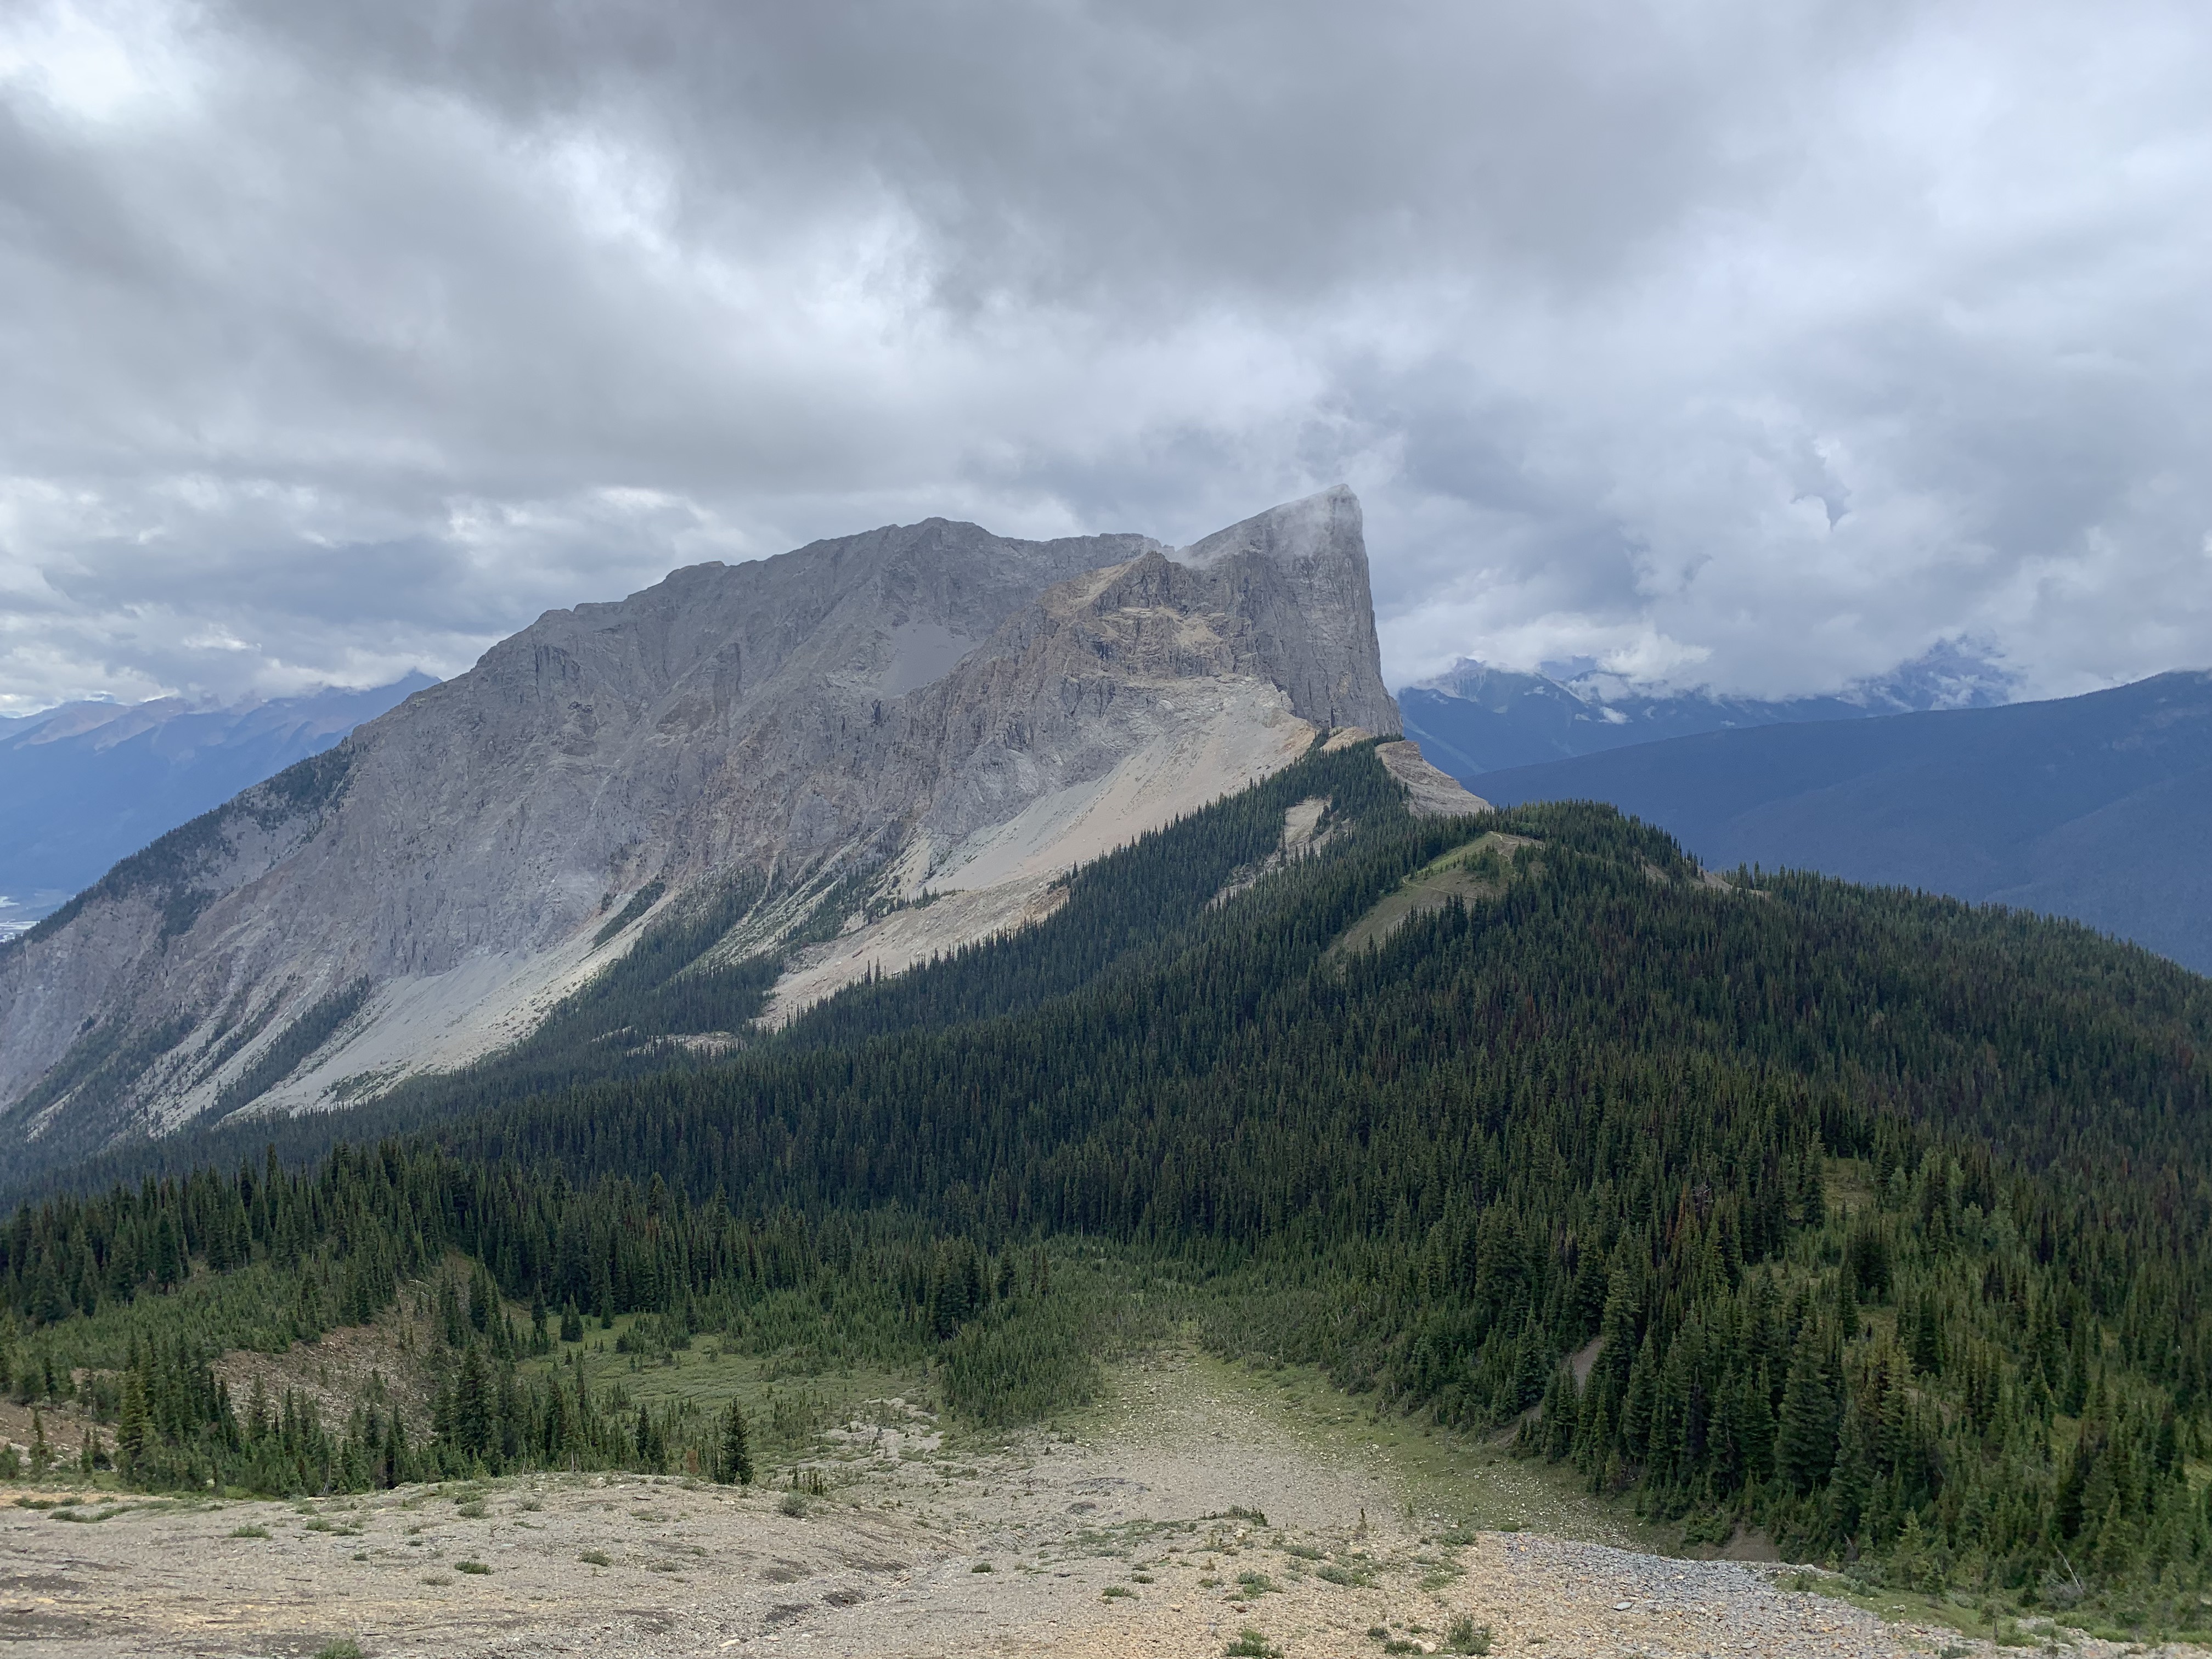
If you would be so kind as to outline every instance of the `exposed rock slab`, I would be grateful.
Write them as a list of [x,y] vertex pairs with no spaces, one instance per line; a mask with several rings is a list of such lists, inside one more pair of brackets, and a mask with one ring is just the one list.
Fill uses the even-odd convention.
[[1418,816],[1461,816],[1490,811],[1490,803],[1471,793],[1458,781],[1427,763],[1414,742],[1402,740],[1377,745],[1377,754],[1386,769],[1407,789],[1407,807]]

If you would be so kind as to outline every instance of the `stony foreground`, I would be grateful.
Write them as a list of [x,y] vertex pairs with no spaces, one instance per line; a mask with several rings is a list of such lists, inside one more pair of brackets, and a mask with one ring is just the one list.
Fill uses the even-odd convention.
[[[1541,1659],[1750,1654],[1822,1656],[1994,1653],[1954,1632],[1890,1624],[1837,1600],[1788,1588],[1795,1569],[1674,1559],[1528,1533],[1453,1533],[1441,1516],[1412,1516],[1387,1467],[1295,1437],[1245,1401],[1170,1386],[1138,1395],[1079,1443],[1042,1437],[1002,1453],[948,1455],[925,1419],[893,1412],[846,1432],[826,1499],[632,1476],[556,1476],[295,1504],[130,1501],[0,1508],[0,1638],[21,1656],[311,1655],[342,1638],[376,1655],[1216,1656],[1254,1631],[1244,1651],[1279,1649],[1285,1659],[1441,1650],[1487,1626],[1489,1653]],[[2085,1641],[2069,1650],[2085,1656],[2118,1650]]]

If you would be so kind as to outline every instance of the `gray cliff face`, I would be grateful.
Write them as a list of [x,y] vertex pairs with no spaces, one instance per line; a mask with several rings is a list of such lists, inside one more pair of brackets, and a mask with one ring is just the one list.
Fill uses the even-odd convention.
[[824,542],[755,564],[691,567],[623,601],[548,613],[454,679],[419,692],[322,757],[253,789],[125,862],[32,937],[0,950],[0,1158],[27,1137],[88,1149],[132,1127],[161,1128],[204,1109],[319,999],[365,981],[368,1009],[335,1046],[400,1068],[452,1062],[520,1032],[550,997],[604,962],[592,941],[611,908],[655,881],[669,894],[742,870],[786,896],[872,872],[914,893],[1020,816],[1102,787],[1135,755],[1211,732],[1217,754],[1247,732],[1352,726],[1394,736],[1401,726],[1380,674],[1358,501],[1341,489],[1249,520],[1176,554],[1136,535],[1024,543],[940,520]]
[[1209,536],[1174,555],[1177,562],[1233,583],[1236,609],[1251,619],[1255,644],[1267,675],[1289,691],[1298,714],[1322,726],[1357,726],[1379,736],[1395,737],[1402,731],[1398,708],[1382,683],[1360,506],[1351,490],[1341,486],[1278,507]]

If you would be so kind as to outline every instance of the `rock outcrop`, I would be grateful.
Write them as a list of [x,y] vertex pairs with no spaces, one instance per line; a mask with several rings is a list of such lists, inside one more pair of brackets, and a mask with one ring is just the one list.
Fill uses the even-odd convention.
[[[548,613],[454,679],[419,692],[340,744],[155,843],[0,956],[0,1136],[94,1146],[132,1128],[159,1133],[225,1103],[286,1039],[309,1056],[256,1097],[257,1108],[297,1109],[364,1097],[409,1071],[453,1066],[514,1039],[638,936],[652,916],[741,872],[764,896],[726,950],[769,945],[834,893],[888,905],[936,895],[800,955],[774,1000],[780,1018],[868,971],[885,971],[1046,912],[1060,872],[1288,763],[1323,729],[1400,732],[1379,668],[1358,502],[1341,488],[1261,514],[1179,550],[1127,534],[1026,543],[939,520],[823,543],[757,563],[690,567],[624,601]],[[1439,780],[1405,774],[1425,799]]]

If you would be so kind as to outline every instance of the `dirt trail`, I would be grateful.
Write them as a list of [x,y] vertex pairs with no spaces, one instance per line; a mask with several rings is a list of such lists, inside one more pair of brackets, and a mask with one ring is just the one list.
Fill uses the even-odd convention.
[[928,1422],[892,1407],[842,1432],[823,1461],[832,1494],[787,1515],[781,1494],[633,1476],[552,1476],[293,1504],[144,1501],[0,1510],[0,1638],[22,1656],[312,1655],[327,1641],[351,1637],[369,1654],[913,1656],[1215,1656],[1249,1627],[1290,1659],[1436,1650],[1459,1620],[1489,1627],[1491,1653],[1549,1659],[1741,1654],[1865,1656],[1984,1650],[1949,1632],[1891,1626],[1832,1599],[1779,1589],[1769,1572],[1730,1562],[1691,1563],[1529,1534],[1450,1534],[1443,1518],[1409,1509],[1398,1468],[1371,1445],[1299,1431],[1266,1399],[1215,1369],[1183,1364],[1133,1374],[1074,1439],[1036,1436],[988,1454],[945,1449]]

